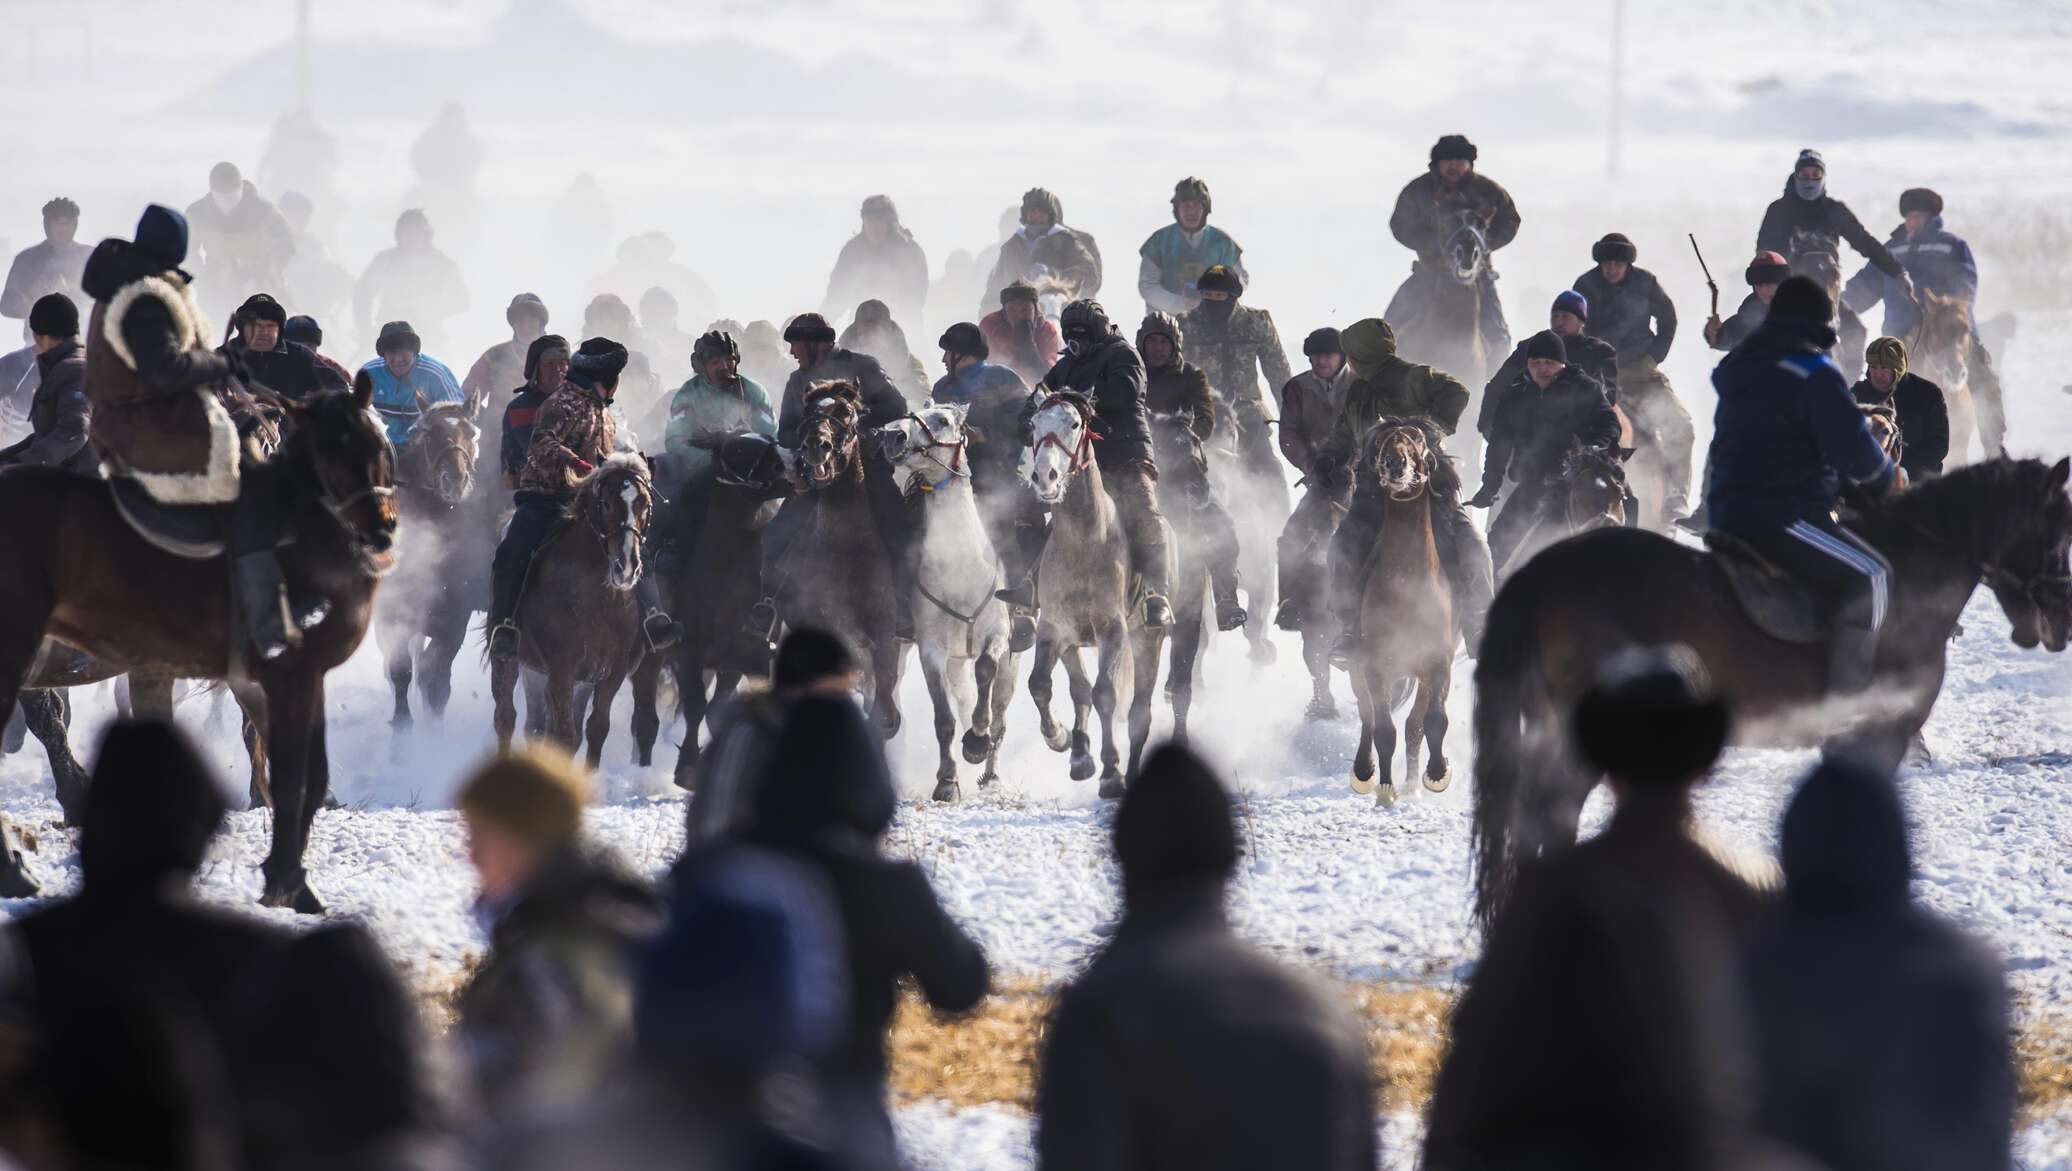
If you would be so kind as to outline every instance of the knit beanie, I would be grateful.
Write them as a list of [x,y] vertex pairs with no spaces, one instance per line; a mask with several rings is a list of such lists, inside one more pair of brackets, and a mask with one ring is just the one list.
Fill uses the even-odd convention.
[[1548,359],[1566,364],[1568,360],[1565,344],[1561,337],[1550,330],[1535,334],[1526,344],[1526,355],[1527,360],[1538,359]]
[[79,333],[79,315],[77,307],[67,295],[53,292],[40,297],[32,306],[28,319],[28,324],[32,334],[55,338],[71,338]]
[[572,758],[557,748],[531,746],[498,754],[476,769],[459,791],[455,805],[469,818],[491,824],[540,855],[551,854],[575,842],[590,795],[590,781]]
[[1589,315],[1589,307],[1587,299],[1580,293],[1573,289],[1567,289],[1558,294],[1554,300],[1550,312],[1567,312],[1587,322]]
[[283,327],[282,332],[285,339],[314,349],[321,346],[323,339],[323,331],[317,319],[309,315],[296,315],[288,318]]
[[1793,276],[1782,282],[1771,303],[1769,313],[1777,315],[1786,315],[1824,324],[1834,318],[1834,305],[1827,291],[1809,277]]

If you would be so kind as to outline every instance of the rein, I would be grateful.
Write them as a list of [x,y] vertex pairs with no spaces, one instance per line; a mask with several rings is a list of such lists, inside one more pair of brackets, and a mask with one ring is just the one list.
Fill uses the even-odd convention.
[[[944,470],[945,477],[932,481],[916,477],[917,491],[932,492],[951,479],[959,477],[969,478],[966,455],[968,439],[960,438],[955,443],[942,441],[924,419],[911,411],[906,417],[917,425],[927,441],[922,453],[928,460]],[[951,455],[947,463],[931,453],[938,448],[950,449]]]
[[396,488],[371,483],[342,498],[335,494],[316,463],[312,461],[308,470],[315,483],[319,502],[332,519],[347,535],[361,562],[362,569],[376,579],[387,576],[397,565],[391,553],[371,549],[371,537],[359,529],[347,516],[351,509],[368,500],[376,500],[380,531],[393,534],[397,526]]
[[1060,394],[1053,394],[1038,402],[1037,414],[1053,406],[1062,405],[1072,409],[1081,424],[1081,437],[1075,448],[1069,450],[1055,432],[1048,432],[1038,437],[1032,447],[1032,456],[1041,453],[1045,446],[1054,446],[1065,452],[1068,460],[1068,473],[1076,476],[1093,460],[1092,449],[1094,441],[1102,437],[1091,426],[1091,421],[1077,401]]

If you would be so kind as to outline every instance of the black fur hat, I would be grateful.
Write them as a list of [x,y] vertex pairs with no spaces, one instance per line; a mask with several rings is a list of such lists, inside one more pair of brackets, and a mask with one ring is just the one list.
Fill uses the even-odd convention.
[[1305,357],[1311,357],[1322,354],[1344,353],[1339,330],[1334,327],[1322,327],[1311,332],[1304,340],[1302,351]]
[[251,295],[240,305],[235,314],[235,318],[241,320],[270,321],[278,325],[285,326],[287,315],[285,309],[275,297],[263,292],[258,292]]
[[593,337],[583,342],[571,360],[569,379],[583,386],[611,388],[615,387],[630,358],[629,351],[621,344],[605,337]]
[[1430,163],[1434,168],[1440,161],[1451,160],[1464,160],[1472,164],[1478,159],[1478,148],[1466,136],[1459,134],[1448,134],[1439,138],[1432,147],[1430,153]]
[[1637,248],[1626,235],[1614,232],[1607,234],[1592,246],[1592,258],[1594,262],[1620,261],[1630,264],[1637,260]]
[[1629,647],[1609,658],[1573,712],[1571,725],[1577,750],[1587,763],[1609,775],[1634,782],[1689,784],[1709,770],[1726,743],[1730,720],[1729,706],[1713,689],[1700,659],[1686,646]]
[[836,331],[821,314],[810,312],[800,314],[787,325],[782,335],[784,342],[835,342],[837,337]]
[[1943,209],[1943,199],[1936,191],[1926,188],[1911,188],[1902,192],[1898,202],[1902,216],[1918,210],[1925,212],[1931,216],[1941,216]]

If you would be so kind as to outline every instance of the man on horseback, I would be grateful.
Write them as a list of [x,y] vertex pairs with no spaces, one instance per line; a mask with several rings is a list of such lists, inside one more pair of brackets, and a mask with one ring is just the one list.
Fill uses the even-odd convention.
[[[1968,242],[1943,227],[1943,198],[1933,190],[1915,187],[1902,193],[1898,204],[1904,221],[1891,232],[1887,245],[1918,293],[1930,292],[1975,307],[1978,284],[1976,261]],[[1859,315],[1881,301],[1885,304],[1884,333],[1900,340],[1914,336],[1922,325],[1921,303],[1888,275],[1867,263],[1850,279],[1844,290],[1843,303]],[[1978,408],[1981,444],[1987,459],[2003,454],[2005,422],[2001,383],[1978,333],[1973,316],[1971,355],[1979,359],[1965,370]]]
[[43,240],[15,255],[9,267],[4,285],[0,290],[0,318],[25,318],[38,300],[51,293],[74,294],[80,290],[80,277],[91,249],[75,239],[81,212],[75,201],[61,195],[42,206]]
[[1781,254],[1768,250],[1758,252],[1745,271],[1744,276],[1751,289],[1733,315],[1724,322],[1716,316],[1710,316],[1702,328],[1707,345],[1716,350],[1730,351],[1744,341],[1762,324],[1778,286],[1792,274],[1789,264]]
[[1834,344],[1833,307],[1825,291],[1807,277],[1792,277],[1780,286],[1763,325],[1722,362],[1712,377],[1718,394],[1707,505],[1710,526],[1741,540],[1821,593],[1832,608],[1828,693],[1843,698],[1870,686],[1879,632],[1886,615],[1891,567],[1880,553],[1838,524],[1833,515],[1844,484],[1877,497],[1906,479],[1878,446],[1829,351]]
[[1323,567],[1311,551],[1335,529],[1339,509],[1328,485],[1307,473],[1317,465],[1323,445],[1336,424],[1354,377],[1337,328],[1321,327],[1304,340],[1303,352],[1311,367],[1288,382],[1280,392],[1279,448],[1284,458],[1304,475],[1306,490],[1287,521],[1277,544],[1281,599],[1275,622],[1282,630],[1301,631]]
[[[1409,182],[1400,193],[1389,221],[1393,238],[1417,255],[1411,277],[1399,288],[1384,317],[1394,322],[1414,318],[1442,261],[1438,253],[1445,223],[1459,211],[1471,211],[1483,223],[1487,250],[1492,253],[1514,241],[1522,221],[1513,199],[1502,186],[1473,170],[1479,151],[1463,134],[1443,135],[1430,150],[1428,171]],[[1486,338],[1509,338],[1508,329],[1494,285],[1496,273],[1486,265],[1480,279],[1483,285],[1481,331]]]
[[1504,566],[1545,509],[1548,482],[1560,478],[1565,458],[1573,451],[1614,449],[1618,443],[1621,429],[1603,383],[1567,360],[1566,339],[1549,330],[1536,335],[1526,342],[1526,370],[1505,391],[1491,430],[1481,489],[1468,505],[1485,509],[1495,505],[1507,479],[1514,485],[1488,532],[1493,564]]
[[[1159,471],[1153,455],[1146,402],[1146,372],[1139,354],[1115,329],[1098,301],[1083,300],[1067,305],[1060,319],[1067,350],[1037,388],[1085,393],[1095,405],[1093,455],[1129,546],[1132,571],[1142,580],[1144,592],[1143,614],[1146,627],[1163,628],[1172,621],[1166,526],[1155,492]],[[1026,577],[998,594],[1018,610],[1017,627],[1035,610],[1035,586]],[[1039,400],[1032,395],[1024,412],[1023,435]]]
[[507,307],[505,316],[511,331],[511,337],[488,348],[471,367],[461,384],[464,392],[480,401],[486,401],[496,392],[508,390],[531,376],[522,372],[531,343],[544,334],[549,321],[549,313],[543,301],[534,293],[524,292],[515,296]]
[[1000,308],[984,316],[977,324],[990,350],[1002,358],[1002,362],[1027,384],[1039,381],[1056,362],[1063,345],[1056,323],[1042,316],[1039,307],[1039,291],[1028,282],[1016,280],[1003,287],[999,294]]
[[522,370],[525,383],[514,390],[512,399],[502,414],[500,429],[499,464],[505,489],[516,490],[525,467],[540,408],[562,386],[570,364],[571,352],[566,339],[556,334],[543,334],[528,345]]
[[[1558,294],[1549,312],[1549,331],[1562,339],[1568,365],[1602,385],[1607,399],[1616,404],[1620,381],[1619,356],[1611,343],[1585,332],[1591,313],[1591,305],[1581,292],[1571,289]],[[1477,430],[1486,440],[1491,438],[1500,405],[1508,391],[1527,373],[1528,354],[1533,338],[1521,340],[1487,384],[1478,413]]]
[[283,337],[287,317],[284,307],[267,293],[254,293],[240,306],[232,322],[236,333],[226,344],[225,351],[234,351],[248,373],[247,385],[267,390],[294,402],[318,393],[345,392],[350,384],[334,370],[320,361],[312,350]]
[[[1832,263],[1833,294],[1840,291],[1840,243],[1846,241],[1868,260],[1871,265],[1897,282],[1899,296],[1911,302],[1915,296],[1912,280],[1896,258],[1866,230],[1852,211],[1826,193],[1824,160],[1818,150],[1802,149],[1783,194],[1767,208],[1758,232],[1756,249],[1779,252],[1797,273],[1807,273],[1809,258],[1823,270]],[[1855,313],[1842,304],[1837,325],[1842,337],[1861,337],[1862,326]]]
[[374,386],[373,405],[383,421],[392,446],[403,448],[420,415],[419,399],[429,403],[461,400],[465,397],[450,368],[436,358],[422,353],[421,338],[407,321],[393,321],[383,324],[376,341],[377,357],[362,365],[361,372],[369,375]]
[[234,572],[235,591],[257,654],[271,660],[299,643],[301,630],[322,620],[329,603],[319,598],[291,602],[275,552],[293,492],[289,484],[242,442],[221,395],[245,373],[238,355],[210,351],[189,275],[179,268],[188,248],[188,221],[174,210],[150,204],[139,220],[134,241],[104,239],[89,260],[81,286],[96,302],[89,322],[83,385],[91,408],[90,434],[110,476],[129,479],[160,504],[229,506],[226,544]]
[[[1572,287],[1585,298],[1590,311],[1587,332],[1612,344],[1618,361],[1614,400],[1625,411],[1642,441],[1661,462],[1663,524],[1673,523],[1687,514],[1694,442],[1692,419],[1661,368],[1673,344],[1677,327],[1676,309],[1653,273],[1635,266],[1637,247],[1622,233],[1608,233],[1591,247],[1595,268],[1577,277]],[[1573,358],[1575,345],[1565,338]]]
[[[1335,661],[1348,662],[1357,652],[1359,633],[1359,586],[1385,514],[1386,502],[1378,483],[1355,483],[1355,463],[1368,433],[1382,418],[1414,418],[1426,421],[1441,435],[1453,434],[1470,395],[1461,381],[1432,367],[1410,363],[1396,354],[1394,332],[1385,320],[1368,317],[1343,331],[1340,341],[1357,378],[1347,390],[1340,414],[1309,472],[1312,482],[1326,486],[1337,506],[1348,509],[1332,538],[1327,565],[1329,600],[1341,625],[1332,653]],[[1457,500],[1435,496],[1432,507],[1433,538],[1454,593],[1456,609],[1469,653],[1474,655],[1493,590],[1489,552]]]
[[1260,377],[1270,386],[1285,386],[1293,375],[1269,312],[1239,303],[1247,284],[1241,270],[1221,264],[1209,267],[1196,281],[1200,302],[1178,322],[1194,345],[1190,351],[1228,411],[1226,434],[1233,438],[1245,472],[1281,483],[1283,478],[1271,435],[1272,418]]
[[764,387],[740,373],[740,349],[730,334],[714,331],[700,336],[692,346],[692,361],[698,372],[675,391],[671,400],[664,443],[673,483],[668,486],[675,496],[673,535],[681,556],[690,557],[702,530],[716,470],[715,450],[698,442],[742,432],[774,437],[778,426]]
[[1168,516],[1180,518],[1179,524],[1203,557],[1215,600],[1218,630],[1229,631],[1243,627],[1248,615],[1239,601],[1238,539],[1231,519],[1212,491],[1204,445],[1216,429],[1216,397],[1206,372],[1183,358],[1186,333],[1170,314],[1153,310],[1142,321],[1135,341],[1147,371],[1145,399],[1159,472],[1160,507]]
[[[962,322],[953,325],[938,339],[946,374],[934,384],[931,397],[935,403],[965,405],[970,471],[980,514],[1006,581],[1019,583],[1029,575],[1044,545],[1046,517],[1019,473],[1021,418],[1029,399],[1029,387],[1014,369],[990,362],[991,348],[979,325]],[[1019,636],[1034,639],[1032,623]]]
[[1901,438],[1900,465],[1910,481],[1940,474],[1949,449],[1948,407],[1942,388],[1909,370],[1906,345],[1897,337],[1879,337],[1866,350],[1866,377],[1851,387],[1852,396],[1859,405],[1892,408]]
[[1206,181],[1190,176],[1177,182],[1170,202],[1174,221],[1153,233],[1140,248],[1139,292],[1148,308],[1182,316],[1192,310],[1201,300],[1196,282],[1213,265],[1224,265],[1244,277],[1241,248],[1227,233],[1206,223],[1213,205]]
[[1040,186],[1023,194],[1019,216],[1020,227],[1002,243],[999,257],[987,279],[985,298],[988,302],[1015,281],[1054,283],[1068,300],[1097,296],[1102,280],[1102,265],[1097,245],[1091,235],[1064,225],[1061,198]]
[[[585,341],[570,361],[566,382],[541,405],[520,477],[515,510],[493,560],[493,598],[488,620],[491,658],[509,660],[518,657],[520,631],[513,619],[534,555],[557,530],[581,480],[596,470],[616,449],[616,422],[610,407],[629,354],[623,345],[599,336]],[[682,628],[661,609],[659,584],[652,574],[643,574],[635,590],[643,615],[642,628],[651,652],[665,651],[682,637]]]
[[48,293],[36,300],[27,316],[40,378],[28,411],[32,434],[0,452],[0,466],[54,466],[86,476],[98,475],[97,462],[87,441],[91,419],[91,405],[83,385],[86,361],[78,340],[79,320],[77,308],[64,293]]

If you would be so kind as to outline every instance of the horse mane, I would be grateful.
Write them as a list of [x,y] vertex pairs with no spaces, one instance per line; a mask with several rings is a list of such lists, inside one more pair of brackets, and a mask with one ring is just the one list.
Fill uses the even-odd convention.
[[613,452],[574,485],[579,496],[589,496],[600,490],[603,482],[614,474],[631,474],[643,488],[651,491],[651,471],[645,457],[635,452]]
[[1615,483],[1626,484],[1627,478],[1624,464],[1602,448],[1583,447],[1570,452],[1563,458],[1562,475],[1564,479],[1574,479],[1578,471],[1589,470],[1603,473]]
[[2072,505],[2060,491],[2058,506],[2045,506],[2043,487],[2053,469],[2040,460],[2003,458],[1959,468],[1922,482],[1884,502],[1875,503],[1863,511],[1859,524],[1870,532],[1888,533],[1896,528],[1932,534],[1957,544],[1984,565],[2024,533],[2039,524],[2052,523],[2072,528]]
[[1443,447],[1444,433],[1429,419],[1413,416],[1400,417],[1384,416],[1375,421],[1363,437],[1360,463],[1363,468],[1372,468],[1378,438],[1384,431],[1398,427],[1414,427],[1424,435],[1428,454],[1431,458],[1429,490],[1447,501],[1458,501],[1462,486],[1458,466]]

